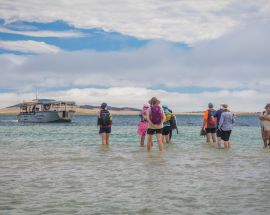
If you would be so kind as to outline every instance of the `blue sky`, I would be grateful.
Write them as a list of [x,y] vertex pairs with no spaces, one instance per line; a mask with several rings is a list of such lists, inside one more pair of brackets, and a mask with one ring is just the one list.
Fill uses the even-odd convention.
[[37,88],[41,97],[74,100],[79,104],[88,104],[97,105],[104,101],[114,106],[125,106],[140,107],[153,96],[159,97],[161,101],[177,111],[197,111],[205,108],[210,101],[217,105],[227,102],[234,111],[260,111],[269,100],[268,94],[270,57],[268,40],[269,36],[270,2],[265,0],[254,1],[248,0],[244,4],[239,0],[218,1],[208,0],[201,5],[196,0],[186,1],[139,0],[125,2],[118,0],[101,2],[97,0],[87,2],[80,0],[73,3],[69,1],[36,1],[30,0],[26,2],[1,0],[0,13],[0,62],[2,66],[0,85],[0,108],[34,98]]

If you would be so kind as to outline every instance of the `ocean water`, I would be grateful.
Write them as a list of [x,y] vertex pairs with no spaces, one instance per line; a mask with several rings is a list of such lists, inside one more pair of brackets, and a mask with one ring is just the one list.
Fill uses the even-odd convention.
[[0,116],[0,214],[60,214],[154,214],[214,214],[252,214],[270,214],[270,149],[263,149],[258,118],[251,116],[238,117],[231,138],[232,146],[231,150],[217,149],[205,142],[205,138],[199,136],[200,126],[203,120],[198,116],[178,116],[179,134],[174,133],[171,145],[166,144],[164,152],[160,154],[156,141],[151,152],[147,152],[146,147],[139,147],[139,138],[136,133],[136,126],[139,118],[135,116],[114,116],[112,132],[109,146],[102,146],[98,132],[95,116],[75,116],[73,123],[23,124],[18,123],[15,116]]

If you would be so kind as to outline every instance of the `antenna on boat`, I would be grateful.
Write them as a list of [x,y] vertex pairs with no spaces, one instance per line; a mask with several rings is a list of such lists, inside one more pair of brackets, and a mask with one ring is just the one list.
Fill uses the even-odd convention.
[[38,100],[38,88],[36,88],[36,100]]

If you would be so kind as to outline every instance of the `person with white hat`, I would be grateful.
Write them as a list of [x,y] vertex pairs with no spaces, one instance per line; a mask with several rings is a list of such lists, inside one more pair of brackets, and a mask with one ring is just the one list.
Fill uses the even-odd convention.
[[228,105],[226,104],[222,104],[222,106],[223,112],[222,112],[218,126],[218,128],[221,132],[221,138],[224,142],[224,149],[229,149],[230,147],[230,141],[229,141],[234,122],[234,117],[232,113],[228,108]]

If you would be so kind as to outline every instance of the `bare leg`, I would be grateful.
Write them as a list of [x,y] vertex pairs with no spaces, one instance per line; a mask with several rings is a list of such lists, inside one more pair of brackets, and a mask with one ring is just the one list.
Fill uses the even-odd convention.
[[216,134],[217,133],[213,133],[211,134],[213,142],[214,143],[216,143],[216,137],[217,139]]
[[169,134],[165,136],[166,142],[168,145],[170,142],[170,138]]
[[109,135],[111,134],[107,133],[106,134],[106,145],[109,145]]
[[270,131],[265,131],[265,139],[266,145],[267,143],[270,148]]
[[267,147],[267,137],[266,132],[265,132],[263,127],[261,127],[261,135],[264,143],[264,147]]
[[159,151],[163,151],[163,145],[162,138],[162,134],[157,134],[157,139],[159,146]]
[[228,149],[229,148],[228,145],[228,141],[224,141],[224,149]]
[[106,143],[106,133],[101,133],[102,143],[103,144],[105,145]]
[[211,137],[211,133],[207,133],[206,138],[207,136],[207,143],[210,143]]
[[144,147],[145,135],[142,135],[141,138],[140,146],[143,147]]
[[153,135],[149,135],[148,133],[147,140],[147,150],[150,151],[153,144],[152,141],[153,136],[152,138]]
[[217,137],[217,144],[218,148],[221,148],[221,137]]

